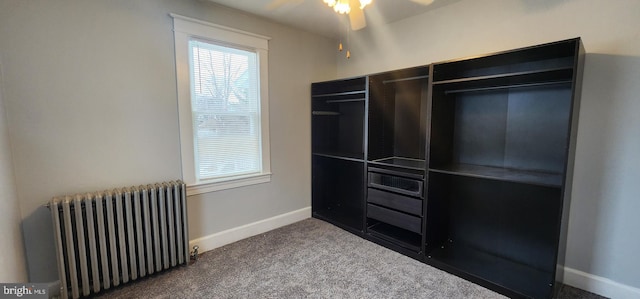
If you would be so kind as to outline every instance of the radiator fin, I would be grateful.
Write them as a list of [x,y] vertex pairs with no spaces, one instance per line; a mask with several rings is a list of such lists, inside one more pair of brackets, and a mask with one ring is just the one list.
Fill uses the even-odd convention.
[[61,298],[77,298],[91,295],[99,292],[175,266],[187,264],[189,260],[186,202],[186,186],[180,180],[134,187],[122,188],[100,192],[81,194],[53,198],[48,205],[51,209],[61,287]]

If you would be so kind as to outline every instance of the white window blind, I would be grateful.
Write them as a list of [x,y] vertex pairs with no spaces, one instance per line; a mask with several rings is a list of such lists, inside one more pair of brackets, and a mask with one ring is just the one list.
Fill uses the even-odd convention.
[[261,135],[258,60],[258,53],[195,39],[189,40],[192,121],[194,138],[194,155],[197,179],[201,181],[262,172]]

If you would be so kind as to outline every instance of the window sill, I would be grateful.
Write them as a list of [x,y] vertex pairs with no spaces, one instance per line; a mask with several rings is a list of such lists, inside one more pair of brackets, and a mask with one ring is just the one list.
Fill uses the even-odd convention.
[[248,176],[241,177],[229,179],[221,181],[207,182],[202,182],[188,185],[186,192],[188,196],[212,192],[222,190],[235,188],[257,184],[265,183],[270,182],[271,177],[271,173],[262,173]]

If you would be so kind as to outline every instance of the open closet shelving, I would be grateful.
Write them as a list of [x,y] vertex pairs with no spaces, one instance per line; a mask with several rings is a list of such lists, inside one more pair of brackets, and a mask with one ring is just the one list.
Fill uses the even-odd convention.
[[420,259],[424,250],[424,214],[426,149],[428,114],[428,89],[429,67],[425,66],[382,73],[369,76],[368,144],[367,168],[366,223],[366,236],[373,241],[416,258]]
[[374,74],[359,78],[312,84],[313,215],[355,232],[372,241],[509,296],[527,298],[552,298],[558,289],[564,263],[566,236],[584,51],[580,38],[395,71]]
[[312,185],[312,210],[313,216],[325,220],[359,235],[364,232],[364,209],[365,139],[367,96],[367,77],[332,81],[312,84]]

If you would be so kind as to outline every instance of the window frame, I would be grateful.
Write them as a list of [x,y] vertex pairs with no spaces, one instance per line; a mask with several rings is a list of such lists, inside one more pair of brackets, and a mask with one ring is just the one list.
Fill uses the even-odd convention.
[[[187,184],[187,195],[193,195],[257,184],[270,182],[271,178],[270,156],[268,72],[268,37],[171,13],[170,15],[173,19],[178,107],[183,181]],[[209,41],[215,44],[253,51],[257,54],[257,65],[259,72],[258,84],[259,94],[261,139],[262,163],[262,172],[224,177],[199,181],[196,174],[191,98],[189,48],[190,39],[197,39],[203,41]]]

